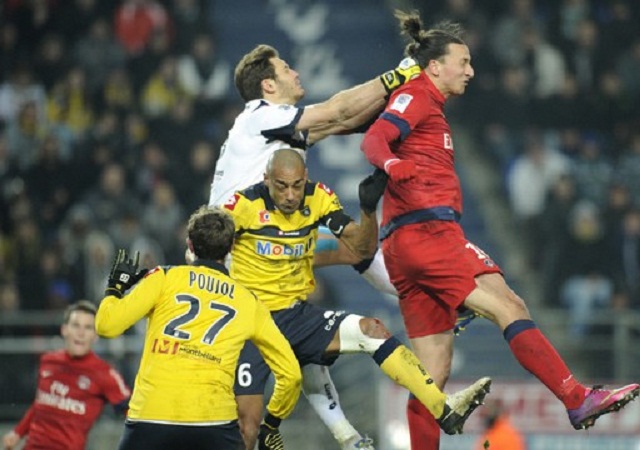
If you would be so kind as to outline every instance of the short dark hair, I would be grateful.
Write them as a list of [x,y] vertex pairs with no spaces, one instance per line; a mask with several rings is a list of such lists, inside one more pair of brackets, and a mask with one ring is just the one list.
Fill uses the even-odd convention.
[[188,237],[191,242],[192,250],[199,259],[205,259],[217,261],[224,260],[227,255],[231,250],[234,241],[235,233],[235,227],[233,219],[230,214],[218,207],[210,207],[203,205],[190,216],[187,228]]
[[95,316],[97,311],[96,305],[87,300],[80,300],[70,305],[64,310],[63,323],[65,324],[69,323],[70,317],[73,312],[79,311],[91,314]]
[[266,79],[276,79],[275,68],[269,59],[279,57],[278,51],[274,48],[268,45],[260,44],[248,53],[244,55],[235,68],[234,77],[234,81],[236,88],[242,99],[246,102],[263,97],[261,82]]
[[447,21],[443,21],[438,23],[428,30],[423,29],[422,19],[417,11],[407,12],[396,10],[394,15],[399,21],[401,30],[401,34],[408,36],[412,41],[407,44],[404,51],[405,55],[414,58],[418,63],[421,68],[425,68],[431,60],[439,60],[447,54],[449,44],[465,44],[462,38],[464,31],[460,24]]

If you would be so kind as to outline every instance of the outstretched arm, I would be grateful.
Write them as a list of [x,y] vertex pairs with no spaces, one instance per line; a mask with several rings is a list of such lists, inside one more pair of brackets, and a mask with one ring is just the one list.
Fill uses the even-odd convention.
[[5,434],[2,439],[3,447],[4,450],[12,450],[17,447],[22,438],[29,432],[30,425],[33,417],[33,404],[27,411],[24,415],[20,421],[13,430]]
[[378,223],[376,213],[377,205],[386,188],[388,177],[382,170],[376,169],[373,174],[365,178],[359,185],[359,196],[361,212],[361,216],[360,223],[350,222],[345,228],[340,237],[341,242],[351,249],[351,251],[362,259],[370,258],[374,255],[377,248],[378,238]]
[[324,102],[306,107],[302,116],[296,127],[297,130],[309,130],[309,144],[311,144],[331,135],[345,133],[355,129],[371,120],[377,114],[381,111],[385,104],[388,94],[419,73],[421,69],[411,58],[405,58],[398,67],[374,79],[346,90],[339,92]]

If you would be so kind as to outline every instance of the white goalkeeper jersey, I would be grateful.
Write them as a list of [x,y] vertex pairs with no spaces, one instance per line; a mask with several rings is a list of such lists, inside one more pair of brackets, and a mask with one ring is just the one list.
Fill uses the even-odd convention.
[[296,132],[295,128],[305,108],[271,103],[263,99],[257,99],[247,103],[244,110],[236,119],[221,150],[216,166],[210,194],[209,205],[216,206],[222,206],[236,191],[244,189],[263,180],[266,167],[270,156],[277,150],[284,148],[290,148],[299,149],[304,158],[304,152],[308,146],[307,140],[308,132]]

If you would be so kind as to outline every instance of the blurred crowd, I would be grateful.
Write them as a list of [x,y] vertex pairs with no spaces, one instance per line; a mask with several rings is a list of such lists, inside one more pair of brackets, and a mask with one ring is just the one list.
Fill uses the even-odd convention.
[[141,252],[143,266],[183,261],[185,220],[196,207],[208,201],[210,181],[220,145],[238,106],[233,92],[231,66],[217,57],[215,36],[210,31],[208,1],[186,0],[159,2],[148,0],[124,0],[117,2],[93,0],[8,0],[2,4],[0,35],[0,311],[23,310],[58,310],[80,297],[99,301],[115,250],[121,247]]
[[[207,202],[211,177],[221,142],[242,105],[233,88],[231,62],[220,59],[210,21],[212,0],[7,0],[2,3],[0,33],[0,310],[59,310],[78,298],[100,299],[114,252],[119,247],[141,252],[143,265],[182,261],[185,219],[196,206]],[[473,131],[479,148],[494,162],[518,223],[518,232],[526,244],[528,265],[544,277],[544,301],[550,306],[567,306],[578,317],[586,317],[598,308],[632,308],[640,304],[640,76],[640,3],[634,0],[436,0],[412,3],[429,24],[444,18],[464,23],[476,73],[466,95],[451,102],[451,118]],[[577,320],[572,330],[579,335],[589,330]]]

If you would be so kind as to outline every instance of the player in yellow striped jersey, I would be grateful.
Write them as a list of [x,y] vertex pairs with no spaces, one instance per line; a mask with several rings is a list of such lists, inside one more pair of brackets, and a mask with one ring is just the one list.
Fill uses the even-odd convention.
[[[307,296],[314,288],[312,261],[319,226],[324,225],[355,254],[365,258],[375,252],[377,237],[376,207],[386,185],[386,175],[381,170],[364,180],[359,187],[361,214],[360,224],[353,221],[343,210],[336,194],[323,184],[308,182],[304,159],[294,149],[281,149],[274,152],[269,160],[264,181],[235,194],[225,205],[235,221],[236,237],[230,265],[232,276],[249,288],[267,305],[276,323],[290,343],[301,365],[311,364],[330,365],[342,353],[369,353],[388,377],[411,391],[432,413],[447,434],[460,433],[466,419],[489,391],[490,379],[483,378],[467,389],[448,397],[435,384],[413,353],[392,336],[380,320],[339,311],[329,311],[306,302]],[[248,448],[252,449],[257,435],[261,448],[272,449],[263,440],[269,424],[259,427],[263,402],[263,395],[268,369],[252,345],[246,345],[240,358],[240,374],[235,385],[241,429]]]
[[[129,259],[124,251],[120,251],[110,275],[106,296],[101,302],[96,318],[96,329],[104,337],[117,337],[139,320],[146,317],[148,321],[143,353],[135,383],[120,450],[188,448],[231,450],[245,448],[238,425],[238,416],[233,387],[238,358],[245,341],[249,340],[257,346],[275,375],[275,389],[267,408],[269,417],[281,420],[292,412],[300,394],[301,372],[292,349],[275,324],[265,306],[248,289],[228,275],[224,262],[233,244],[234,224],[231,216],[222,209],[202,207],[189,218],[187,244],[198,259],[189,265],[157,267],[147,273],[137,270],[137,262]],[[133,291],[123,294],[141,279]],[[278,433],[273,439],[281,439]]]

